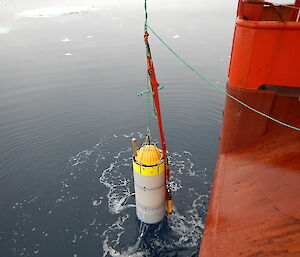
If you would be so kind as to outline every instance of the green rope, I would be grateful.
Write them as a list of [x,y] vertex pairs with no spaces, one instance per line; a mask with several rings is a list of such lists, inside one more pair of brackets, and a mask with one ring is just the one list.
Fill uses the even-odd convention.
[[[150,109],[151,93],[149,89],[149,79],[148,70],[146,76],[147,77],[146,82],[146,90],[142,92],[142,94],[147,93],[147,122],[146,120],[147,128],[147,133],[150,133],[151,118]],[[148,28],[147,23],[148,14],[147,11],[147,0],[145,0],[144,3],[145,13],[144,30],[146,32]],[[147,45],[145,48],[147,56],[149,55],[149,49],[147,49]],[[146,66],[146,71],[147,69],[147,64]]]
[[155,119],[157,118],[157,114],[154,101],[153,96],[152,94],[152,118]]
[[182,58],[168,45],[163,41],[161,37],[158,36],[148,24],[145,25],[153,32],[153,33],[157,38],[174,56],[187,67],[197,76],[201,79],[220,92],[226,95],[240,104],[256,113],[261,115],[275,122],[291,129],[293,129],[300,132],[300,128],[287,124],[272,117],[248,105],[230,94],[226,92],[226,90],[222,88],[210,80],[208,79],[198,71],[196,70]]
[[149,93],[149,90],[147,89],[145,90],[144,90],[138,93],[137,96],[142,96],[147,93]]
[[[144,90],[138,93],[137,96],[143,96],[145,94],[151,92],[149,91],[151,90],[147,89],[145,90]],[[162,86],[161,84],[158,88],[158,90],[160,90],[164,88],[163,84]],[[148,85],[150,84],[148,83],[147,83]]]
[[151,133],[150,132],[151,114],[150,108],[151,94],[151,93],[149,89],[148,89],[149,87],[149,78],[147,73],[147,92],[148,90],[147,94],[147,132]]
[[[154,102],[152,90],[148,89],[150,88],[150,84],[148,70],[147,72],[147,86],[146,84],[147,89],[139,93],[138,96],[140,96],[146,93],[148,94],[147,99],[147,132],[151,133],[150,132],[151,118],[152,115],[152,118],[156,119],[157,116]],[[145,33],[148,31],[147,18],[148,20],[147,4],[147,0],[145,0],[144,2],[145,14],[144,31]],[[151,59],[150,52],[148,45],[145,45],[146,55]],[[161,89],[164,87],[160,87],[157,89]],[[151,115],[151,110],[149,109],[152,109],[152,113]]]
[[145,15],[144,30],[145,31],[147,31],[148,27],[147,21],[148,17],[147,6],[147,0],[145,0],[144,3]]

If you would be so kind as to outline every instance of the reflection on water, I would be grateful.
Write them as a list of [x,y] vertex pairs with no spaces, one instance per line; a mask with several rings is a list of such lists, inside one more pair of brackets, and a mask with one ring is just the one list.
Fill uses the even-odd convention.
[[[198,249],[204,222],[218,147],[218,138],[221,122],[221,114],[224,98],[195,77],[179,63],[150,35],[150,40],[158,79],[165,87],[160,92],[164,123],[171,165],[171,186],[173,191],[175,210],[167,219],[156,225],[140,224],[135,215],[130,143],[132,137],[142,138],[146,125],[146,97],[136,97],[137,93],[145,89],[145,65],[143,35],[143,1],[137,0],[87,1],[83,4],[80,0],[64,1],[43,1],[31,0],[25,3],[8,0],[1,3],[0,50],[0,143],[0,256],[52,256],[197,256]],[[149,20],[152,26],[165,40],[194,66],[215,82],[225,86],[232,31],[234,12],[234,4],[212,2],[204,4],[198,1],[149,1]],[[153,137],[158,139],[155,121],[151,121]]]

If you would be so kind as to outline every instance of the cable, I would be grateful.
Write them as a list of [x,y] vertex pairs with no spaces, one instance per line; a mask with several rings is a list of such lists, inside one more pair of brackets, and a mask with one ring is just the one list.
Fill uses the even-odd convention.
[[208,84],[213,87],[218,91],[226,95],[232,99],[245,107],[262,116],[280,124],[291,129],[293,129],[300,132],[300,128],[293,126],[278,120],[252,107],[240,100],[228,93],[222,88],[215,83],[208,79],[198,71],[195,69],[182,58],[159,36],[158,35],[147,23],[146,25],[156,37],[173,55],[181,62],[187,67],[197,76]]

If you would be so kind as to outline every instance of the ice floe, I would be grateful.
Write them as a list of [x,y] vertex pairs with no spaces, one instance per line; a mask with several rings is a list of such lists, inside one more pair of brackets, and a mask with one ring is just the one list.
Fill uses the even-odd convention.
[[77,14],[84,13],[88,13],[93,12],[98,10],[98,8],[91,6],[77,6],[75,7],[53,7],[43,8],[37,9],[25,10],[19,13],[15,14],[15,18],[47,18],[65,15]]
[[6,34],[10,32],[11,30],[11,28],[5,27],[0,26],[0,34]]
[[62,42],[67,43],[71,41],[69,38],[66,38],[62,40]]

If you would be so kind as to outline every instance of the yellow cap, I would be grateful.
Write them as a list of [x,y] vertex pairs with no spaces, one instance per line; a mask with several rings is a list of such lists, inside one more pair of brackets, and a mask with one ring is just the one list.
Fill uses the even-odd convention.
[[160,162],[162,158],[162,154],[159,148],[154,145],[144,145],[138,150],[136,158],[135,157],[136,161],[143,165],[149,166],[156,165]]

